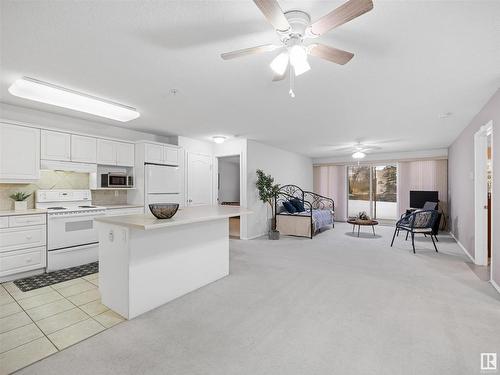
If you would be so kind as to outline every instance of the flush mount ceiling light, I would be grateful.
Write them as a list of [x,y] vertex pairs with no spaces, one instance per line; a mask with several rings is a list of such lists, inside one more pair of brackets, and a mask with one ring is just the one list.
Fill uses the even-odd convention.
[[224,141],[228,138],[224,136],[213,136],[212,139],[215,143],[220,144],[224,143]]
[[222,59],[227,60],[255,54],[265,53],[277,50],[282,50],[271,63],[271,67],[275,74],[273,81],[279,81],[286,78],[288,69],[291,83],[290,96],[294,97],[292,78],[311,70],[307,59],[308,54],[338,64],[343,65],[350,61],[354,55],[352,53],[319,43],[308,43],[309,39],[318,38],[329,31],[350,21],[373,9],[373,0],[350,0],[330,12],[312,23],[309,14],[300,10],[292,10],[283,12],[277,0],[252,0],[275,30],[280,40],[280,44],[265,44],[233,51],[221,54]]
[[116,103],[80,92],[55,85],[28,77],[24,77],[15,81],[9,88],[9,92],[15,96],[43,103],[87,113],[111,119],[122,122],[130,121],[139,117],[140,113],[134,108]]
[[352,154],[352,158],[357,159],[362,159],[366,157],[366,154],[364,152],[360,151],[357,151]]

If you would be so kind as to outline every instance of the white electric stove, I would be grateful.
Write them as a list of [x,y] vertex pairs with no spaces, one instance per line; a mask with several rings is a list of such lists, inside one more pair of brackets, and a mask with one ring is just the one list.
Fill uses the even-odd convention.
[[91,190],[37,190],[35,197],[35,207],[47,209],[48,220],[47,225],[47,242],[48,246],[47,271],[62,269],[93,262],[98,260],[98,233],[93,219],[98,216],[105,215],[106,208],[92,205]]

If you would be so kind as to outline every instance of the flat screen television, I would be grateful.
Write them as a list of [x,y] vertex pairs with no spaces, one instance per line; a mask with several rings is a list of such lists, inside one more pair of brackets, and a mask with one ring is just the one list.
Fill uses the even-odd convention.
[[410,207],[413,208],[421,208],[424,206],[425,202],[438,202],[438,191],[410,191]]

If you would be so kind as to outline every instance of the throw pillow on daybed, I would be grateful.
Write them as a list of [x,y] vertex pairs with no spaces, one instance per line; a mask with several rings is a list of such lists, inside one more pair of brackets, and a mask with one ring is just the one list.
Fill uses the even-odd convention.
[[288,213],[292,213],[292,214],[297,212],[297,211],[294,205],[287,201],[285,201],[284,200],[283,205],[285,209]]
[[299,199],[297,198],[293,198],[295,199],[291,199],[290,202],[295,208],[297,212],[304,212],[305,210],[303,202]]

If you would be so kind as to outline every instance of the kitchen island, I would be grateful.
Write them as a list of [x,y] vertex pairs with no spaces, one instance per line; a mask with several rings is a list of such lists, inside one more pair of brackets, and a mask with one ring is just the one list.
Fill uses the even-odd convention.
[[144,214],[96,218],[99,235],[99,286],[102,303],[127,319],[133,318],[194,290],[229,275],[229,218],[250,213],[247,209],[237,207],[219,206],[200,206],[181,208],[172,219],[157,219],[150,214]]

